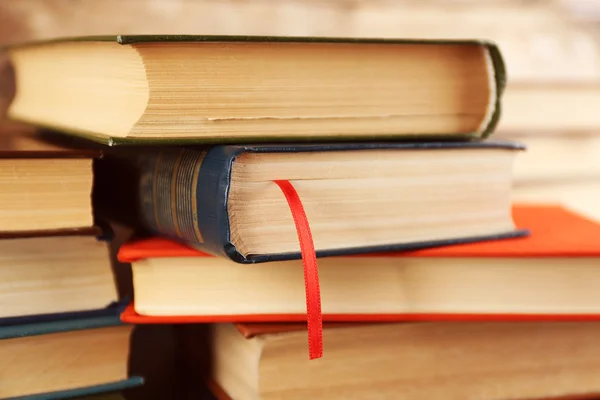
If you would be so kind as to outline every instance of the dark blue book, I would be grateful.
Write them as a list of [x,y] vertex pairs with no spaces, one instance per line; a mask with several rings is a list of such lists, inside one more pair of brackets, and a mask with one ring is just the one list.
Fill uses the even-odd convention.
[[[152,232],[182,241],[201,250],[242,263],[253,263],[301,258],[294,222],[286,198],[274,180],[289,180],[295,187],[308,219],[318,257],[387,251],[398,251],[519,236],[526,233],[516,229],[511,213],[512,162],[523,146],[514,143],[491,141],[456,142],[407,142],[264,145],[230,145],[194,148],[146,149],[139,151],[136,179],[138,204],[141,222]],[[120,180],[116,168],[111,176],[112,182]]]
[[93,313],[57,316],[54,320],[46,316],[36,321],[35,319],[23,320],[18,324],[0,326],[0,369],[2,373],[0,388],[0,399],[65,399],[101,393],[118,391],[141,385],[143,381],[142,377],[128,376],[129,343],[132,326],[120,323],[117,306]]
[[119,301],[119,296],[112,267],[107,238],[111,232],[98,230],[87,234],[54,235],[8,238],[0,240],[0,314],[0,326],[16,324],[31,319],[39,322],[43,315],[48,315],[51,320],[56,318],[58,314],[68,315],[95,312]]
[[56,400],[65,399],[88,400],[116,400],[120,398],[118,396],[106,397],[101,395],[108,394],[112,395],[119,391],[136,387],[143,384],[143,378],[135,376],[131,378],[109,383],[72,389],[53,392],[15,397],[8,398],[11,400]]

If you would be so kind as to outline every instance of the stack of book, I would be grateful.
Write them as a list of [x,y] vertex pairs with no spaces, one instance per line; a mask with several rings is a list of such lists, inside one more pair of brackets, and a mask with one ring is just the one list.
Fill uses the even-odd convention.
[[139,385],[142,378],[128,376],[128,351],[131,327],[119,321],[119,298],[111,267],[106,233],[94,226],[91,197],[93,181],[92,160],[102,155],[99,151],[60,145],[40,136],[19,133],[15,135],[5,134],[0,138],[0,385],[0,398],[55,399],[122,389]]
[[[10,117],[105,144],[104,157],[96,162],[95,205],[99,217],[138,228],[137,236],[119,248],[119,260],[131,264],[135,299],[120,317],[131,324],[210,324],[210,360],[187,360],[186,365],[210,363],[209,373],[194,377],[208,381],[216,397],[237,399],[458,398],[496,399],[548,397],[599,392],[600,348],[595,338],[600,332],[599,291],[600,226],[558,207],[511,205],[512,164],[522,145],[486,139],[498,124],[506,73],[498,47],[486,42],[310,38],[159,36],[120,36],[116,38],[81,38],[17,46],[9,51],[16,73],[17,92],[9,110]],[[179,337],[190,358],[204,336],[191,329]]]

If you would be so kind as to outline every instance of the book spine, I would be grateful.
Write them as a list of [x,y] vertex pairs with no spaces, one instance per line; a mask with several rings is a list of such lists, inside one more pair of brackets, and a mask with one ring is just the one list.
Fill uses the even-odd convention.
[[139,207],[142,223],[149,229],[160,235],[175,239],[206,252],[235,259],[240,256],[229,241],[229,223],[227,211],[227,201],[232,163],[236,155],[243,152],[243,148],[235,146],[218,146],[207,150],[188,148],[172,149],[141,155],[139,167]]
[[481,133],[481,138],[487,138],[494,132],[499,122],[501,115],[501,98],[506,86],[507,77],[505,63],[499,48],[494,44],[486,44],[491,60],[493,68],[494,77],[496,88],[495,92],[496,94],[495,98],[494,111],[487,126],[483,130]]

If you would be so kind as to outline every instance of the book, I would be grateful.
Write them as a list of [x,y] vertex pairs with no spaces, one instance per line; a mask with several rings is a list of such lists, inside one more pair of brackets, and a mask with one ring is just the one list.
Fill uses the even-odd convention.
[[151,35],[66,38],[11,46],[6,51],[14,67],[17,91],[8,112],[10,118],[77,134],[112,145],[121,143],[192,142],[237,142],[330,139],[372,140],[383,137],[450,137],[467,139],[486,136],[492,132],[500,116],[500,100],[505,84],[505,68],[499,49],[490,42],[463,40],[414,40],[297,37]]
[[[531,236],[506,240],[457,245],[409,252],[319,258],[319,272],[324,321],[551,320],[600,320],[600,270],[596,267],[600,258],[600,225],[559,207],[553,206],[515,206],[513,213],[518,226],[530,228]],[[209,255],[178,243],[159,238],[152,238],[126,244],[120,249],[119,258],[132,264],[135,303],[123,312],[122,320],[131,323],[164,323],[306,321],[302,262],[298,261],[274,262],[247,266]]]
[[[156,234],[179,240],[204,251],[242,263],[256,263],[300,258],[297,234],[286,198],[273,180],[290,180],[297,191],[310,225],[318,256],[410,249],[522,235],[515,227],[511,214],[512,163],[522,147],[514,143],[485,141],[487,142],[357,143],[284,145],[231,145],[197,148],[138,149],[134,152],[117,152],[118,163],[112,166],[108,154],[98,171],[99,179],[107,189],[105,199],[98,199],[99,208],[111,208],[128,217],[138,214],[142,225]],[[134,169],[128,175],[122,162]],[[138,188],[136,193],[130,194],[132,188]],[[136,203],[125,208],[127,202]]]
[[59,400],[63,399],[84,400],[125,400],[125,397],[121,395],[119,391],[139,387],[144,383],[144,379],[138,375],[125,380],[97,385],[84,387],[68,390],[64,390],[34,395],[28,395],[15,397],[11,397],[10,400]]
[[20,326],[32,324],[38,324],[57,321],[86,320],[113,317],[122,314],[130,301],[128,297],[125,297],[117,302],[111,303],[101,308],[63,312],[36,314],[21,315],[12,317],[6,317],[0,318],[0,327]]
[[306,333],[304,325],[252,324],[216,324],[212,326],[211,371],[213,391],[218,399],[321,399],[376,398],[431,399],[481,399],[490,400],[513,399],[594,399],[600,394],[600,384],[597,377],[600,372],[600,346],[596,339],[600,331],[600,322],[512,322],[447,322],[443,323],[367,324],[325,326],[324,337],[329,349],[327,356],[317,362],[308,360],[304,351]]
[[0,369],[2,373],[2,385],[0,385],[0,398],[8,398],[57,399],[120,390],[141,384],[142,379],[128,376],[128,365],[129,343],[132,326],[121,324],[117,315],[91,318],[61,319],[57,320],[0,327]]
[[101,157],[101,150],[70,145],[65,142],[61,143],[51,140],[46,134],[15,132],[0,135],[0,237],[78,234],[90,232],[96,232],[93,219],[91,198],[93,179],[92,159]]
[[51,236],[5,239],[0,240],[0,314],[0,326],[2,320],[8,318],[20,318],[42,314],[69,313],[100,309],[118,301],[119,297],[112,270],[108,243],[92,235]]

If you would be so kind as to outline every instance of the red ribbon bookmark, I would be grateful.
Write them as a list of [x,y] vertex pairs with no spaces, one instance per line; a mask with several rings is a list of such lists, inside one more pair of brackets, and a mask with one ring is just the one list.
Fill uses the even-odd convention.
[[323,357],[323,337],[321,301],[317,259],[309,223],[306,214],[299,196],[293,185],[287,180],[278,180],[274,181],[279,187],[285,196],[289,206],[295,225],[299,241],[304,271],[304,275],[306,299],[309,357],[310,360]]

